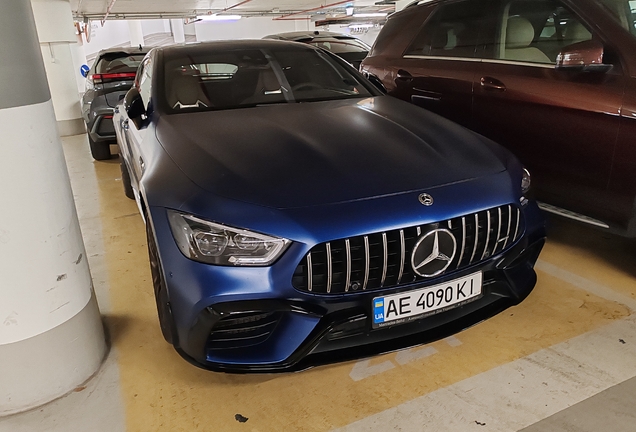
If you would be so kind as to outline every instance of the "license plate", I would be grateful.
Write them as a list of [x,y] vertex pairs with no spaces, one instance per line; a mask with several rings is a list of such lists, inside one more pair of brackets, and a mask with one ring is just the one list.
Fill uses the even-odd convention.
[[478,272],[467,276],[437,285],[398,294],[374,298],[372,306],[374,317],[373,324],[374,328],[403,323],[445,311],[477,299],[482,296],[482,273]]

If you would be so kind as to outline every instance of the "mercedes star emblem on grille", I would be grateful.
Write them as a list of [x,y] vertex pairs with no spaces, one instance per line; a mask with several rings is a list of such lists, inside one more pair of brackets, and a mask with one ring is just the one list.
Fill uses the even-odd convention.
[[427,233],[418,240],[413,250],[411,258],[411,262],[414,272],[423,277],[432,277],[440,274],[446,270],[451,263],[456,253],[456,240],[452,233],[445,229],[437,229]]
[[426,206],[430,206],[432,205],[434,201],[432,196],[428,194],[424,193],[421,193],[418,198],[421,204],[422,204]]

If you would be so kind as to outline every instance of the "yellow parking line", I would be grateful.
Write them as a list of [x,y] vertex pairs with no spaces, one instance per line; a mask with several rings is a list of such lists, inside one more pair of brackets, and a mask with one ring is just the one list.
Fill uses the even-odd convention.
[[[122,393],[126,408],[126,420],[129,431],[322,431],[347,424],[584,333],[627,315],[629,310],[620,304],[598,297],[550,275],[539,272],[539,282],[534,292],[522,304],[459,334],[455,338],[406,351],[379,356],[364,362],[351,362],[318,368],[300,373],[275,375],[227,375],[200,370],[183,361],[161,338],[151,286],[143,224],[140,217],[122,217],[135,211],[135,204],[124,197],[120,183],[115,181],[119,174],[116,164],[97,165],[106,263],[111,287],[112,315],[108,317],[109,328],[119,359]],[[547,244],[546,256],[558,255],[558,245]],[[235,419],[238,414],[248,419],[244,424]]]

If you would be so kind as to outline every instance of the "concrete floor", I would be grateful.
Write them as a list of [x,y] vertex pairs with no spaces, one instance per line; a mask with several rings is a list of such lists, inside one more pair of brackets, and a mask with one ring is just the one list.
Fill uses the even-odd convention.
[[520,305],[448,339],[371,359],[316,368],[305,372],[277,375],[226,375],[199,370],[182,360],[160,335],[151,285],[143,223],[134,202],[123,196],[118,159],[97,163],[90,158],[86,136],[64,138],[64,147],[97,295],[113,349],[96,377],[65,397],[33,411],[0,419],[0,432],[65,431],[253,431],[462,431],[636,431],[636,315],[636,242],[617,238],[578,224],[558,219],[551,220],[550,238],[538,263],[539,282],[531,295]]

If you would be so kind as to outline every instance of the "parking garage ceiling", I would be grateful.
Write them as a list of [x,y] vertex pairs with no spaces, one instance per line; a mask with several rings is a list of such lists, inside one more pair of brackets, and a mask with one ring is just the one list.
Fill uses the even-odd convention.
[[356,13],[393,12],[394,8],[394,1],[387,0],[238,0],[85,0],[70,0],[71,7],[76,19],[126,19],[149,18],[168,18],[175,17],[192,18],[207,14],[222,14],[226,13],[239,14],[245,16],[270,16],[281,19],[319,19],[329,16],[345,15],[345,7],[354,6]]

